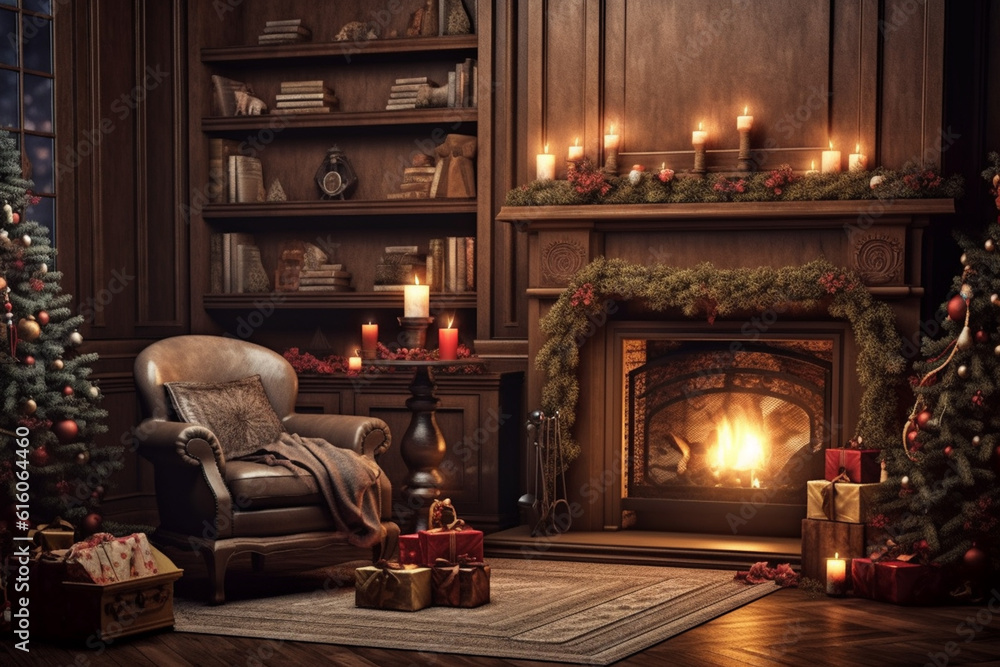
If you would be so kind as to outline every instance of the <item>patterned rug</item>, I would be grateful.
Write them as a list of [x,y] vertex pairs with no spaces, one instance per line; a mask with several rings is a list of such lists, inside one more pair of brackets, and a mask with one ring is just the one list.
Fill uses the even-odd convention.
[[412,613],[358,608],[354,605],[353,565],[317,571],[307,590],[254,599],[229,599],[224,605],[210,606],[199,600],[175,599],[175,631],[496,657],[601,665],[610,664],[775,591],[778,587],[772,583],[750,586],[734,581],[734,571],[507,559],[491,559],[491,603],[471,609],[432,607]]

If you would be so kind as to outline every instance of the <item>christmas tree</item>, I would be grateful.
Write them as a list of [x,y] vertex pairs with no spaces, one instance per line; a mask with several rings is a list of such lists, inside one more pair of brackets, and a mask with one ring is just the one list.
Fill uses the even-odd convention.
[[[883,484],[875,526],[887,529],[893,549],[922,562],[941,564],[960,582],[970,583],[972,590],[982,592],[989,574],[1000,572],[1000,328],[1000,219],[989,225],[984,239],[977,240],[955,235],[964,253],[959,260],[963,271],[955,277],[950,298],[942,304],[940,334],[924,338],[921,350],[923,360],[914,363],[914,402],[899,445],[886,451],[887,482]],[[983,172],[1000,207],[1000,156],[991,152],[992,167]]]
[[96,354],[77,354],[73,349],[83,341],[77,329],[84,319],[70,311],[71,294],[62,293],[60,272],[51,270],[54,253],[46,228],[25,218],[24,208],[34,202],[30,182],[23,178],[21,153],[11,135],[0,130],[0,299],[4,315],[0,327],[0,493],[0,556],[9,555],[13,537],[25,535],[29,529],[61,517],[87,533],[95,532],[102,523],[97,511],[108,477],[123,465],[121,448],[95,445],[94,436],[105,431],[106,412],[99,407],[100,389],[88,379]]

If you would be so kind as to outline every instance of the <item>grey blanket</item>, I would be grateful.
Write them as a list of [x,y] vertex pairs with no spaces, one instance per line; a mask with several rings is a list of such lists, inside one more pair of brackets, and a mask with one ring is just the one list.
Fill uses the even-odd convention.
[[262,450],[240,459],[272,465],[280,465],[288,468],[297,474],[311,473],[316,480],[338,529],[346,534],[350,543],[357,546],[368,547],[375,545],[382,539],[381,514],[381,497],[378,480],[383,472],[374,461],[351,450],[335,446],[323,439],[303,437],[296,434],[282,433],[279,440],[265,446]]

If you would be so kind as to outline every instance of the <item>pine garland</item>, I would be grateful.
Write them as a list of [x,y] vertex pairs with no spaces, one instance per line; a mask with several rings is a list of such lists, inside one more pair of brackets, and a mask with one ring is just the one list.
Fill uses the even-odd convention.
[[[711,324],[718,318],[785,309],[810,310],[825,306],[830,316],[850,322],[859,350],[857,375],[863,388],[857,431],[867,445],[877,449],[895,444],[898,429],[895,410],[888,407],[902,387],[906,363],[900,351],[902,342],[895,326],[895,315],[888,305],[873,298],[857,276],[826,261],[816,260],[800,267],[736,269],[720,270],[708,263],[685,269],[661,265],[647,266],[601,257],[582,268],[539,324],[547,338],[535,358],[536,368],[545,374],[541,403],[546,414],[559,412],[564,434],[571,433],[579,396],[579,381],[576,374],[580,348],[616,307],[616,301],[639,299],[652,311],[678,310],[686,317],[705,317]],[[579,455],[579,445],[567,435],[562,439],[569,462]]]
[[657,173],[641,171],[635,184],[626,176],[605,176],[587,159],[578,168],[571,171],[567,181],[552,180],[531,182],[507,192],[505,206],[522,206],[602,204],[648,204],[844,200],[884,200],[926,198],[960,198],[963,193],[963,178],[958,174],[945,179],[934,170],[907,164],[901,171],[879,168],[875,170],[808,175],[794,172],[787,164],[769,172],[755,172],[744,175],[718,175],[705,178],[677,177],[661,180]]

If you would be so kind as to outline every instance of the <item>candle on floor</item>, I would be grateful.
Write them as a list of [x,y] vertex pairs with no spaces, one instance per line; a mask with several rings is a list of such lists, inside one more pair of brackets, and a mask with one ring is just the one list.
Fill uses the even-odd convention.
[[542,154],[536,155],[536,180],[553,180],[555,176],[555,154],[548,154],[548,144],[545,144]]
[[404,317],[411,318],[425,318],[429,316],[429,286],[419,284],[419,279],[415,277],[415,283],[412,285],[404,285]]
[[453,327],[453,319],[449,319],[447,328],[439,329],[439,358],[442,360],[453,360],[457,359],[458,336],[458,329]]
[[846,559],[839,558],[839,553],[835,553],[835,557],[826,559],[826,591],[828,595],[834,596],[845,595],[847,586],[846,581]]
[[831,140],[829,144],[830,148],[831,149],[822,151],[821,160],[821,169],[822,173],[835,173],[841,171],[841,152],[837,150],[833,150],[833,144]]

